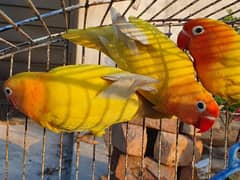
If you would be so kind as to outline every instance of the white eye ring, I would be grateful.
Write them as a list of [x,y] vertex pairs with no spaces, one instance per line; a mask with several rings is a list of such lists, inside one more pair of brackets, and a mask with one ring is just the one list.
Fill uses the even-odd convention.
[[199,101],[196,103],[196,107],[199,113],[200,112],[204,112],[206,110],[206,106],[205,102],[201,101]]
[[205,30],[204,30],[203,26],[199,26],[201,25],[197,26],[196,26],[192,28],[192,31],[193,35],[199,35],[203,33],[204,33]]
[[7,86],[4,90],[6,96],[10,96],[12,93],[12,89],[8,87]]

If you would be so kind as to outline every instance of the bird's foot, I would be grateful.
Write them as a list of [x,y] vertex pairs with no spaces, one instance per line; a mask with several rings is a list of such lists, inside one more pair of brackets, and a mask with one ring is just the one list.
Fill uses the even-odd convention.
[[97,142],[94,138],[93,140],[94,136],[94,135],[90,133],[85,133],[87,134],[80,134],[76,135],[75,140],[76,143],[84,142],[90,144],[96,144],[94,145],[98,144],[98,140]]

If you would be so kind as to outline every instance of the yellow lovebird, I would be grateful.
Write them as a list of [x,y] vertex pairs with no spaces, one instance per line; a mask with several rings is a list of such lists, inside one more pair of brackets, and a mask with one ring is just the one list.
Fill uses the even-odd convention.
[[200,133],[206,131],[211,128],[219,113],[219,109],[217,104],[210,94],[195,80],[194,69],[186,54],[181,51],[172,41],[155,27],[149,23],[140,19],[133,17],[129,17],[129,22],[113,9],[112,8],[111,13],[113,23],[114,24],[102,27],[91,27],[84,30],[80,30],[72,29],[63,34],[63,38],[67,39],[77,44],[100,50],[113,59],[119,67],[130,72],[145,75],[159,80],[159,82],[152,85],[158,90],[156,91],[146,92],[139,90],[140,94],[153,104],[152,108],[160,112],[164,115],[175,115],[185,122],[191,124],[200,129]]
[[206,89],[210,91],[212,94],[220,96],[226,100],[227,100],[229,105],[240,102],[240,36],[232,27],[228,25],[223,22],[217,20],[206,18],[200,18],[188,21],[184,26],[178,37],[178,45],[181,49],[185,49],[189,51],[193,58],[198,77]]
[[13,104],[15,108],[31,118],[44,127],[54,132],[90,131],[93,135],[101,136],[104,134],[104,130],[113,124],[128,121],[139,115],[143,112],[141,98],[134,92],[139,89],[143,91],[155,91],[154,87],[150,84],[158,82],[158,80],[144,76],[123,71],[117,68],[97,65],[70,65],[53,69],[48,72],[25,72],[14,75],[4,83],[3,89],[8,100]]

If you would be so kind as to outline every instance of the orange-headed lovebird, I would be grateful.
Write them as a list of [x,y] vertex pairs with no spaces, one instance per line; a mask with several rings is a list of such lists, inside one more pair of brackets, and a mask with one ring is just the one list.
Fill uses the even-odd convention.
[[188,21],[183,27],[183,30],[179,34],[177,43],[180,48],[188,50],[193,58],[196,71],[199,78],[201,82],[207,90],[209,90],[212,94],[217,95],[227,100],[229,104],[240,102],[240,36],[232,27],[228,25],[223,22],[217,20],[206,18],[200,18]]
[[44,127],[54,132],[65,132],[86,131],[98,136],[102,136],[105,129],[113,124],[128,121],[143,113],[142,102],[137,93],[134,92],[139,89],[146,91],[154,91],[155,89],[151,84],[159,81],[149,77],[123,71],[119,68],[96,65],[70,65],[61,67],[55,68],[48,72],[25,72],[14,75],[4,82],[3,89],[7,98],[14,106],[17,109]]
[[175,115],[185,122],[191,124],[200,129],[200,133],[206,131],[211,128],[219,113],[219,109],[217,104],[211,95],[195,80],[194,69],[186,54],[183,53],[165,34],[161,32],[155,27],[149,23],[140,19],[133,17],[129,17],[129,22],[112,8],[111,12],[113,24],[108,26],[100,27],[91,27],[84,30],[79,30],[73,29],[63,34],[63,37],[77,44],[97,49],[103,52],[114,60],[120,68],[132,72],[148,76],[159,80],[159,82],[152,85],[157,89],[157,91],[145,92],[139,90],[140,94],[153,104],[152,108],[166,115]]

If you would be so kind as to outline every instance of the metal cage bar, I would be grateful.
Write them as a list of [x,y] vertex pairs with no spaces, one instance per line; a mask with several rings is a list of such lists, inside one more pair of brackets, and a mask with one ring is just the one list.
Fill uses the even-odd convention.
[[108,148],[107,157],[108,157],[107,162],[107,179],[110,180],[111,178],[111,173],[112,175],[111,170],[111,162],[112,158],[111,160],[112,148],[113,150],[112,145],[112,129],[111,127],[107,129],[108,133],[108,139],[107,137],[108,141],[107,143]]
[[196,142],[195,144],[196,140],[196,128],[194,128],[193,133],[193,138],[192,136],[193,141],[193,145],[192,149],[193,147],[192,160],[192,168],[191,175],[191,179],[194,180],[195,176],[195,170],[194,166],[195,168],[196,158],[195,146]]
[[[91,170],[92,178],[90,179],[94,180],[95,179],[95,175],[96,161],[96,144],[93,144],[92,149],[92,159]],[[93,140],[96,140],[96,138],[94,135]]]
[[158,0],[153,0],[146,8],[145,7],[143,11],[142,9],[142,12],[136,17],[140,18],[144,13],[148,11],[148,9],[152,7],[157,1]]
[[[158,120],[160,120],[159,126],[158,137],[159,137],[158,144],[161,149],[162,147],[162,118]],[[161,152],[163,151],[159,150],[158,153],[158,175],[157,173],[158,177],[156,177],[160,180],[161,176],[160,177],[161,173],[161,157],[162,153]]]
[[17,45],[18,46],[17,50],[11,52],[12,48],[6,48],[2,50],[0,50],[0,53],[3,53],[5,50],[7,53],[1,56],[0,55],[0,59],[4,59],[11,56],[12,54],[16,54],[21,53],[25,51],[28,51],[29,48],[33,48],[32,49],[41,47],[46,46],[49,44],[55,43],[63,41],[60,37],[62,33],[55,33],[57,34],[52,34],[52,39],[49,39],[49,36],[45,36],[40,38],[34,39],[34,42],[36,43],[32,43],[30,47],[29,44],[30,46],[29,42],[24,42]]
[[204,6],[198,10],[192,13],[184,18],[182,19],[187,19],[197,14],[210,7],[216,4],[217,3],[218,3],[223,0],[217,0],[215,1],[210,3]]
[[141,150],[141,157],[140,172],[140,177],[141,175],[140,179],[144,180],[144,136],[145,136],[144,132],[146,128],[145,118],[143,118],[142,123],[142,133],[143,131],[142,136],[141,142],[142,140],[141,148],[142,152]]
[[175,16],[187,9],[192,6],[198,2],[199,2],[199,0],[195,0],[191,2],[176,12],[170,16],[165,19],[171,19]]
[[[53,65],[50,61],[50,58],[53,46],[59,43],[63,44],[64,50],[62,64],[67,65],[67,56],[69,49],[68,43],[61,38],[62,32],[52,33],[51,30],[51,26],[47,25],[46,18],[62,14],[65,26],[62,30],[68,30],[69,26],[69,12],[76,10],[84,10],[84,17],[83,28],[85,28],[88,20],[89,13],[88,9],[91,7],[105,4],[107,7],[98,26],[103,26],[105,20],[112,6],[117,2],[129,2],[123,13],[125,16],[134,5],[135,0],[131,1],[127,0],[101,0],[95,1],[85,0],[85,2],[70,6],[66,6],[65,0],[60,0],[60,9],[50,9],[46,8],[47,13],[40,14],[39,9],[35,6],[31,0],[28,0],[29,7],[32,9],[36,16],[18,21],[16,22],[12,19],[4,11],[0,10],[1,17],[10,24],[0,27],[0,33],[6,32],[12,29],[15,29],[16,33],[20,33],[25,39],[23,42],[17,43],[10,41],[3,37],[0,37],[0,42],[8,46],[0,49],[0,60],[10,59],[9,77],[13,75],[13,67],[16,55],[26,52],[28,53],[27,71],[31,71],[32,58],[32,50],[43,47],[47,47],[46,71],[50,70]],[[173,18],[187,10],[200,1],[198,0],[193,0],[187,3],[168,16],[163,18],[159,15],[173,5],[178,1],[171,1],[150,17],[149,21],[159,27],[168,27],[168,36],[172,35],[172,26],[181,26],[182,23],[197,15],[207,9],[214,6],[223,0],[210,1],[207,5],[201,7],[187,16],[182,18]],[[23,144],[23,159],[22,164],[23,168],[22,175],[23,180],[27,179],[27,164],[28,156],[27,149],[28,137],[29,121],[27,117],[25,117],[24,125]],[[8,110],[6,121],[6,128],[4,174],[4,179],[8,180],[9,176],[9,122],[11,114],[11,110]],[[27,33],[23,29],[22,27],[31,23],[38,20],[41,24],[40,26],[44,28],[48,35],[39,37],[34,39]],[[41,175],[41,179],[46,179],[46,169],[47,139],[47,133],[46,129],[43,129],[42,140]],[[58,146],[59,152],[59,156],[57,169],[58,171],[58,180],[63,179],[63,157],[64,145],[63,147],[64,135],[60,133]],[[227,158],[228,140],[229,133],[228,129],[230,121],[230,115],[227,110],[225,115],[224,148],[224,160],[225,162],[224,167],[226,167]],[[111,128],[109,128],[109,135],[107,144],[108,148],[107,161],[107,179],[110,180],[112,176],[111,168],[112,150]],[[178,160],[179,153],[178,150],[179,131],[180,123],[178,119],[176,129],[176,134],[175,169],[175,179],[177,179],[179,173]],[[79,165],[81,156],[80,151],[80,143],[78,142],[75,146],[76,150],[75,163],[75,180],[80,179]],[[208,178],[211,178],[213,153],[213,141],[214,139],[212,129],[209,136],[210,141],[209,148],[209,161]],[[94,180],[96,175],[95,171],[97,167],[97,159],[96,154],[97,146],[93,144],[92,149],[91,174],[91,179]],[[194,179],[195,175],[196,151],[195,153],[196,129],[195,129],[192,137],[193,141],[193,148],[191,170],[192,170],[191,179]],[[233,1],[205,15],[205,17],[211,17],[220,12],[225,10],[230,7],[240,2],[238,1]],[[144,132],[142,138],[142,152],[139,179],[144,179],[144,154],[143,150],[144,142]],[[144,8],[140,12],[137,17],[141,17],[152,7],[159,1],[157,0],[153,0]],[[159,180],[162,172],[161,165],[161,150],[158,150],[158,165],[157,174]],[[160,119],[159,128],[159,139],[158,144],[161,149],[162,146],[162,119]],[[125,179],[127,179],[128,169],[128,155],[126,155],[124,168],[125,174]],[[230,13],[219,18],[221,20],[227,16],[237,14],[240,10],[239,8]],[[85,48],[82,46],[82,63],[85,63]],[[98,59],[98,64],[101,64],[101,52],[99,52]],[[145,118],[141,129],[145,130],[146,126]],[[125,137],[128,139],[128,122]],[[240,20],[236,20],[233,24],[239,22]],[[129,144],[126,141],[126,146]],[[237,140],[239,142],[239,136]]]
[[68,22],[68,17],[66,9],[66,5],[65,0],[61,0],[61,5],[63,12],[65,23],[66,30],[68,30],[69,23]]
[[31,8],[35,14],[38,18],[44,28],[48,34],[50,37],[51,35],[51,33],[46,23],[40,15],[39,11],[37,9],[32,1],[33,0],[27,0],[28,3]]
[[80,154],[80,142],[77,142],[76,145],[76,154],[75,169],[75,180],[76,180],[80,179],[78,177],[79,172],[79,168]]
[[126,14],[133,5],[134,7],[134,3],[138,0],[133,0],[131,1],[130,2],[130,3],[125,10],[122,15],[125,16]]
[[208,172],[208,177],[210,180],[211,177],[212,163],[213,154],[212,156],[213,152],[213,132],[211,128],[210,132],[210,136],[209,139],[210,137],[209,151],[209,157]]
[[178,144],[179,134],[180,122],[178,118],[177,120],[176,124],[177,122],[176,131],[176,140],[175,144],[176,148],[175,155],[175,172],[174,179],[177,180],[178,178],[177,176],[178,172]]
[[[227,9],[227,8],[236,4],[240,2],[236,0],[236,1],[233,2],[222,7],[207,15],[204,17],[209,17],[223,10]],[[221,18],[220,17],[220,19],[221,19]]]
[[[128,164],[128,155],[127,152],[125,158],[125,162],[124,166],[125,165],[124,169],[125,177],[124,175],[124,180],[127,180],[128,168],[127,170]],[[128,125],[129,125],[127,121],[126,124],[126,135],[125,133],[126,141],[126,152],[128,151],[128,129],[129,131]]]
[[11,46],[12,47],[16,48],[17,46],[10,42],[2,38],[0,38],[0,41],[6,44]]
[[[24,137],[24,142],[23,157],[23,167],[22,180],[25,180],[26,179],[27,171],[26,164],[27,166],[27,152],[26,148],[27,140],[28,122],[28,117],[25,117],[25,122]],[[28,62],[27,71],[30,71],[31,65],[31,57],[32,53],[31,52],[31,47],[28,52]]]
[[31,42],[33,42],[32,38],[21,28],[5,13],[1,10],[0,9],[0,14],[8,23],[12,25],[13,28],[14,26],[14,29],[20,33],[27,39]]
[[[112,0],[109,2],[109,3],[107,8],[100,22],[99,26],[102,26],[104,22],[105,18],[106,20],[107,15],[109,12],[112,6],[114,1]],[[98,64],[101,64],[101,51],[99,51],[98,60]]]
[[26,149],[27,137],[28,123],[28,119],[26,116],[25,121],[24,136],[24,142],[23,157],[23,167],[22,180],[25,180],[26,179],[27,169],[26,170],[27,164],[27,153]]
[[155,14],[150,18],[150,21],[156,18],[158,15],[164,11],[169,7],[178,1],[179,0],[174,0],[170,2],[164,7]]
[[58,179],[61,180],[62,178],[62,166],[63,152],[63,140],[64,136],[63,133],[60,133],[59,140],[60,144],[59,142],[59,159],[58,174]]
[[[4,175],[4,179],[8,179],[9,162],[9,117],[10,113],[9,108],[9,104],[8,106],[8,110],[6,120],[6,136],[5,157]],[[11,77],[13,73],[13,69],[14,55],[12,55],[10,59],[9,77]]]

